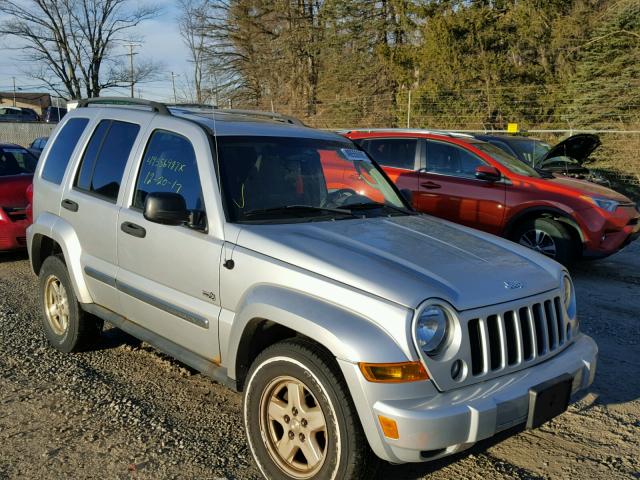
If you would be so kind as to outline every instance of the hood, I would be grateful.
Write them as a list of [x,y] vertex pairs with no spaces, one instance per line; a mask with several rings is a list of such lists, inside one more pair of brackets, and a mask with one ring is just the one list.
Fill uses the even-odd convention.
[[581,165],[585,162],[590,155],[602,144],[598,136],[593,134],[576,134],[557,144],[548,151],[545,156],[540,159],[538,164],[541,168],[545,168],[545,163],[555,158],[563,156],[569,157],[577,161]]
[[[444,298],[460,311],[513,300],[557,288],[560,281],[561,267],[555,262],[525,248],[494,236],[424,215],[283,225],[244,225],[238,239],[238,245],[405,306],[413,309],[428,297]],[[519,282],[522,288],[510,291],[504,282]]]
[[25,207],[29,202],[26,195],[26,189],[32,182],[32,174],[26,174],[24,175],[19,175],[0,177],[0,207]]
[[562,175],[555,175],[553,179],[546,180],[563,186],[572,190],[574,194],[581,195],[595,196],[614,200],[620,203],[631,203],[631,200],[627,197],[611,189],[593,182],[573,178]]

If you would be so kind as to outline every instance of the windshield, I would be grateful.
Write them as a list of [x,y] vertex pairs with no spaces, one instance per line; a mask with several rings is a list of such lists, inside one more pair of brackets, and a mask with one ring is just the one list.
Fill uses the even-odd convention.
[[367,155],[348,141],[257,136],[259,137],[217,137],[222,186],[230,219],[237,222],[334,220],[370,216],[410,214],[403,201],[381,171],[371,161]]
[[0,149],[0,177],[7,176],[25,174],[33,174],[37,164],[37,159],[29,152],[25,149],[18,147],[5,147]]
[[491,144],[484,142],[474,143],[473,146],[487,154],[513,172],[518,174],[535,178],[541,178],[541,175],[533,168],[499,148]]
[[522,140],[511,142],[511,146],[523,157],[528,164],[535,167],[538,161],[542,158],[550,151],[551,147],[547,144],[538,140],[530,139],[528,140]]

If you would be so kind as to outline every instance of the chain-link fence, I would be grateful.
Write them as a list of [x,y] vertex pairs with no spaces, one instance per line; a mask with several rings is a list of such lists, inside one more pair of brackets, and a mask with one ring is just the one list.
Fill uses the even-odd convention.
[[39,137],[46,137],[50,136],[51,132],[55,128],[55,124],[41,123],[22,123],[0,122],[0,143],[12,143],[24,146],[28,146],[35,139]]

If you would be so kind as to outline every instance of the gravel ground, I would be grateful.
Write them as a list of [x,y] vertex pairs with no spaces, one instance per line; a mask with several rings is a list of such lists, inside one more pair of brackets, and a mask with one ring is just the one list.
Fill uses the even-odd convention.
[[[25,254],[5,254],[0,259],[0,479],[65,478],[146,478],[253,479],[261,478],[245,442],[240,413],[241,397],[218,385],[116,329],[107,330],[100,345],[94,351],[71,355],[60,354],[48,347],[40,330],[35,277],[31,274]],[[595,338],[601,350],[597,378],[590,392],[571,406],[568,412],[536,431],[520,432],[476,445],[472,450],[451,458],[429,464],[383,467],[380,478],[406,479],[429,478],[433,479],[572,478],[597,479],[640,478],[640,242],[609,259],[578,265],[574,272],[583,329]]]

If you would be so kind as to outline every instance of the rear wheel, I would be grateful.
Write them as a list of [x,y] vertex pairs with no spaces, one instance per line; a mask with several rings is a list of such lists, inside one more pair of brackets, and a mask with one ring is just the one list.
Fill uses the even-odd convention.
[[345,382],[335,365],[335,360],[314,344],[301,340],[288,340],[271,346],[261,353],[251,367],[246,383],[244,401],[244,420],[249,445],[263,475],[269,479],[359,479],[372,478],[371,472],[379,462],[370,450]]
[[45,334],[50,344],[58,350],[66,353],[83,350],[94,344],[99,337],[103,324],[101,320],[86,313],[81,309],[74,292],[65,263],[59,256],[50,256],[43,263],[39,275],[41,308],[43,312],[42,317],[42,323]]
[[538,219],[528,220],[520,224],[513,232],[512,240],[520,244],[545,255],[565,265],[569,265],[577,258],[578,250],[577,245],[567,227],[560,222],[549,218],[536,218]]

